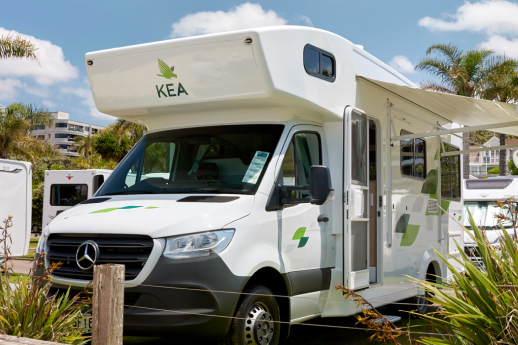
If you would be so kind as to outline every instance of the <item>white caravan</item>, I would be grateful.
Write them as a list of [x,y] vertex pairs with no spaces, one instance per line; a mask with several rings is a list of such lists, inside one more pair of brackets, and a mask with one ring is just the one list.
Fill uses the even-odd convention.
[[[464,220],[464,225],[467,229],[471,229],[466,210],[469,210],[477,226],[485,231],[487,237],[490,242],[497,244],[503,235],[501,228],[494,215],[506,212],[495,206],[497,200],[507,200],[511,197],[518,201],[518,176],[503,176],[485,179],[469,180],[463,180],[463,187],[464,209],[466,216]],[[466,254],[475,261],[480,261],[472,239],[467,234],[464,238]],[[501,223],[510,235],[514,237],[514,228],[511,222]]]
[[68,209],[92,197],[99,188],[111,174],[113,170],[103,169],[88,169],[84,170],[45,170],[44,193],[42,228],[44,228],[58,215]]
[[[355,302],[347,301],[335,285],[346,285],[377,306],[417,296],[419,292],[407,276],[432,279],[448,275],[434,248],[444,254],[460,255],[453,241],[463,244],[460,225],[451,221],[446,211],[462,218],[459,147],[452,142],[452,133],[466,131],[451,122],[474,126],[489,126],[489,120],[501,122],[518,121],[502,103],[502,112],[491,102],[424,91],[367,52],[338,35],[313,28],[282,26],[194,37],[88,53],[84,58],[96,106],[102,112],[145,125],[149,131],[116,168],[110,178],[92,198],[58,215],[44,231],[38,252],[46,252],[46,264],[60,261],[64,263],[52,276],[53,287],[81,289],[91,281],[93,264],[122,263],[126,266],[124,331],[180,337],[225,339],[231,344],[275,344],[288,334],[289,325],[313,318],[351,315],[360,312]],[[419,299],[421,312],[426,309],[426,301]]]
[[[17,257],[27,255],[30,241],[32,212],[32,164],[28,162],[0,159],[0,227],[4,228],[5,224],[4,222],[10,216],[12,216],[12,226],[8,232],[11,238],[7,240],[7,244],[10,248],[10,256]],[[0,257],[4,257],[4,244],[0,244]]]

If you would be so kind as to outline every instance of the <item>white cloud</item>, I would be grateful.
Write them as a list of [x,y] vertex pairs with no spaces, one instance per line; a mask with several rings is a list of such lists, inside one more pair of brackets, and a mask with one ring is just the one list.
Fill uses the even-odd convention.
[[408,57],[402,55],[398,55],[393,57],[391,61],[389,63],[392,68],[401,73],[414,73],[415,71],[415,67],[409,59]]
[[98,111],[95,104],[92,93],[90,89],[80,88],[66,87],[62,87],[61,92],[65,94],[71,94],[83,99],[81,103],[89,108],[89,115],[98,118],[106,120],[112,120],[115,118],[110,115],[105,114]]
[[57,104],[49,100],[45,100],[41,102],[43,103],[42,104],[47,107],[50,108],[54,108],[58,105]]
[[8,78],[6,79],[0,79],[0,100],[6,101],[13,100],[15,99],[18,94],[18,89],[20,89],[26,87],[26,85],[16,79]]
[[172,24],[172,29],[171,38],[184,37],[207,34],[268,26],[279,25],[285,25],[288,21],[279,16],[272,10],[267,11],[263,10],[260,4],[252,4],[248,2],[231,8],[228,12],[220,11],[211,12],[211,11],[189,14]]
[[25,76],[32,77],[41,85],[50,85],[59,82],[64,82],[78,77],[78,70],[69,61],[65,59],[62,48],[53,44],[49,41],[38,39],[32,36],[21,34],[15,31],[10,31],[0,27],[0,35],[6,35],[10,34],[15,36],[19,35],[35,44],[38,49],[39,64],[35,62],[24,59],[4,59],[0,60],[0,76],[13,76],[18,77]]
[[448,20],[429,17],[422,18],[418,23],[421,26],[433,31],[463,31],[482,32],[490,35],[497,34],[518,34],[518,4],[509,1],[499,0],[483,0],[483,1],[472,3],[466,2],[458,8],[455,14],[447,14],[443,16]]
[[507,57],[518,59],[518,38],[509,40],[506,38],[499,35],[493,35],[486,41],[480,44],[480,47],[493,50],[500,55],[504,55]]

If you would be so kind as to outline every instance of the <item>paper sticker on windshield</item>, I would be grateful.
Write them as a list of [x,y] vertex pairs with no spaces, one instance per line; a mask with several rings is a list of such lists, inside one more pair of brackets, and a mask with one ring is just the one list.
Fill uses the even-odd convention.
[[269,155],[268,152],[257,151],[254,156],[250,165],[242,181],[242,182],[254,184],[257,183],[258,179],[265,164]]

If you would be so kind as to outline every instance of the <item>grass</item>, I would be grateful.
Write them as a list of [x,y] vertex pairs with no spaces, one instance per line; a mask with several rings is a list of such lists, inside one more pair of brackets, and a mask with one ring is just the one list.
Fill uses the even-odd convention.
[[[374,332],[367,330],[364,331],[323,327],[310,326],[302,324],[292,325],[289,338],[280,342],[280,345],[297,345],[301,344],[310,345],[356,345],[381,344],[376,341],[370,341],[369,338]],[[405,327],[410,327],[411,332],[425,332],[436,333],[430,323],[419,318],[409,318],[408,313],[402,312],[394,312],[391,310],[390,315],[400,315],[403,319],[396,324],[405,331],[409,330]],[[123,341],[123,345],[176,345],[185,344],[185,340],[171,341],[174,336],[167,339],[156,337],[132,337],[126,336]],[[355,317],[342,317],[340,318],[333,318],[315,319],[307,321],[308,324],[315,324],[350,327],[364,327],[355,325],[356,321]],[[397,339],[404,345],[409,345],[412,343],[407,338],[403,336]],[[188,342],[193,345],[212,344],[209,342],[199,342],[201,343]],[[385,308],[382,307],[378,309],[381,313],[386,313]],[[415,334],[411,339],[418,339],[421,335]]]
[[39,238],[31,238],[30,241],[29,248],[37,248],[37,243],[38,245]]
[[9,275],[9,283],[11,283],[18,284],[21,276],[23,276],[27,277],[28,275],[29,274],[17,273],[13,273]]

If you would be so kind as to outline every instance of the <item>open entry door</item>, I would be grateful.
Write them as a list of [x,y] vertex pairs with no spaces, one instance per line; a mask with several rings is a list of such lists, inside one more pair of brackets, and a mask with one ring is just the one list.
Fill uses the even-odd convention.
[[346,270],[349,274],[344,283],[351,289],[359,289],[369,286],[369,165],[369,121],[366,115],[359,109],[348,107],[345,113],[346,118],[344,122],[344,193],[346,197],[345,210],[345,227],[344,245],[346,256],[344,261]]

